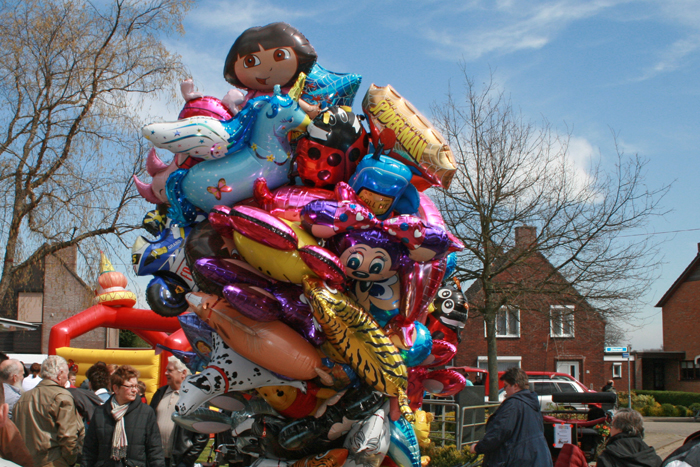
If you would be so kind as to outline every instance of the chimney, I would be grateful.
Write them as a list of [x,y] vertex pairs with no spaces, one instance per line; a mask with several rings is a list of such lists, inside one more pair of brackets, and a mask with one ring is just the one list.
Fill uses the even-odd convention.
[[536,227],[528,226],[515,227],[515,243],[517,248],[526,249],[532,247],[536,242],[536,238],[537,234]]

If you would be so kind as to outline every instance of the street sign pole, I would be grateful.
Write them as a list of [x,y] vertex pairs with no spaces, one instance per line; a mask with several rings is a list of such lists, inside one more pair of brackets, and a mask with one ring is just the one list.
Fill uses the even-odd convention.
[[[631,410],[632,406],[631,383],[631,379],[630,360],[630,355],[631,354],[627,353],[628,373],[628,406]],[[631,345],[627,347],[631,349]]]

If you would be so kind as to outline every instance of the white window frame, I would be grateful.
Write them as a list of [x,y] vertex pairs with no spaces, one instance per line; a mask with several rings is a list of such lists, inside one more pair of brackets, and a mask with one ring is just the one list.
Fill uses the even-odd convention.
[[[497,356],[497,363],[506,363],[508,362],[517,363],[517,367],[522,368],[522,356]],[[477,356],[477,368],[484,369],[488,369],[488,356]]]
[[622,378],[622,363],[620,362],[613,362],[612,367],[612,378]]
[[[520,309],[512,307],[502,306],[497,314],[496,319],[496,338],[520,338]],[[509,310],[516,315],[515,330],[509,329],[506,330],[506,333],[500,334],[498,327],[499,316],[501,313],[505,313]],[[484,320],[484,337],[487,337],[487,332],[486,323]],[[506,320],[506,325],[508,328],[508,320]]]
[[[550,337],[557,338],[564,338],[575,337],[574,305],[552,305],[550,308]],[[565,332],[563,324],[565,317],[569,323],[570,332]],[[559,315],[559,320],[558,325],[559,329],[555,329],[555,315]]]

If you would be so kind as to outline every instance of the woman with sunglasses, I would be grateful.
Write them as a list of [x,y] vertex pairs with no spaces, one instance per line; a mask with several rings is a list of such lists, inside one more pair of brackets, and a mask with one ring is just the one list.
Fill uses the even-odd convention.
[[165,467],[161,440],[155,414],[152,408],[140,400],[138,384],[139,372],[130,366],[125,365],[118,368],[110,377],[113,395],[107,402],[96,410],[89,427],[85,440],[81,467],[93,467],[98,464],[102,467],[117,467],[121,466],[140,467]]

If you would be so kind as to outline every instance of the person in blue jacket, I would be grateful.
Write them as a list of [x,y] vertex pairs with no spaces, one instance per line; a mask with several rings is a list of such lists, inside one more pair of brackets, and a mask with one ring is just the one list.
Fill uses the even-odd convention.
[[536,394],[529,390],[528,375],[520,368],[510,368],[499,379],[504,382],[504,389],[506,393],[506,399],[488,420],[486,427],[486,432],[482,440],[471,446],[471,453],[484,454],[483,467],[551,467],[553,463],[544,435],[543,417],[540,411],[540,404]]

